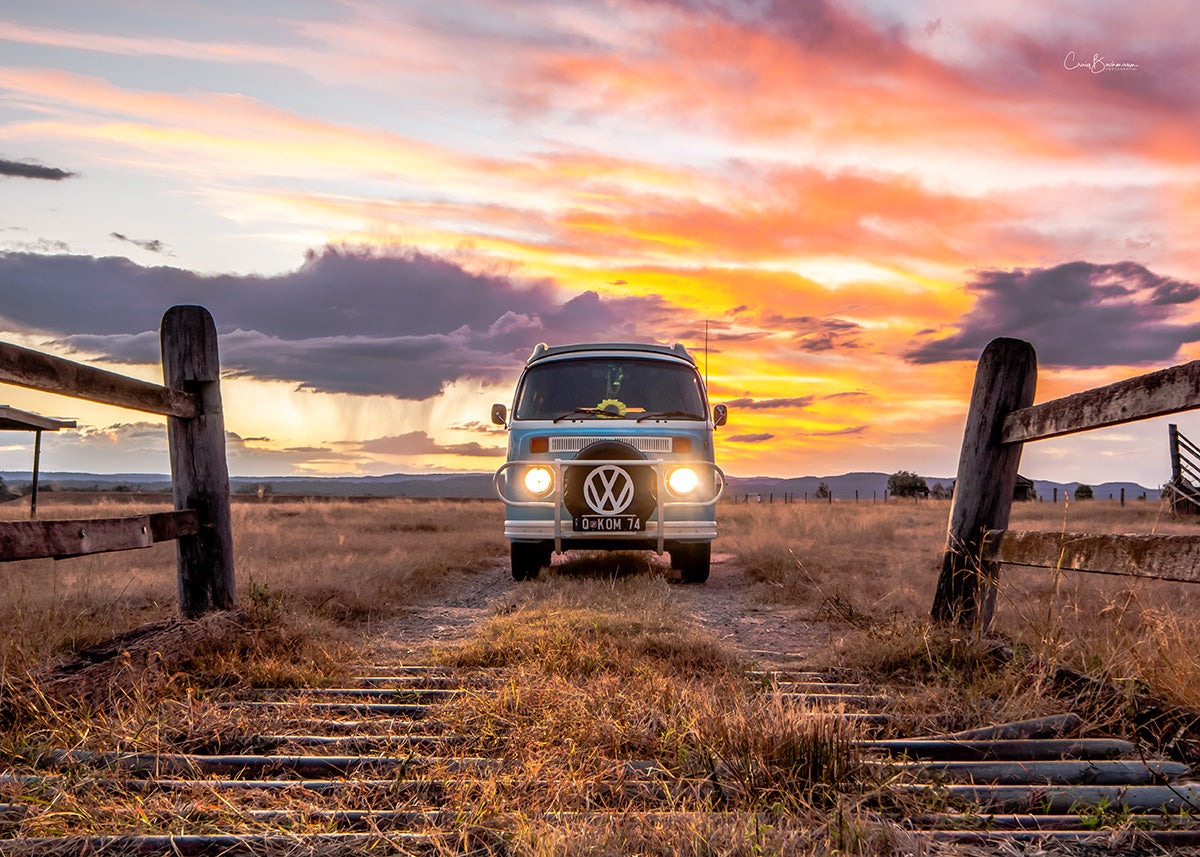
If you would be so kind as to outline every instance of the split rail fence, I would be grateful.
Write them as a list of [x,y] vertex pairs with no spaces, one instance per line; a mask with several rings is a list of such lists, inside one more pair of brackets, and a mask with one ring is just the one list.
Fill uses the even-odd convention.
[[207,309],[197,306],[174,306],[163,315],[160,331],[164,385],[157,385],[0,341],[0,382],[166,417],[175,511],[120,518],[42,521],[0,522],[0,562],[49,557],[56,559],[148,547],[157,542],[176,540],[177,551],[179,611],[185,618],[235,606],[235,592],[228,476],[219,376],[220,370],[215,325]]
[[933,618],[986,629],[993,615],[1000,565],[1007,564],[1200,583],[1200,536],[1130,535],[1101,535],[1058,532],[1021,532],[1007,530],[1021,453],[1024,443],[1200,408],[1200,360],[1034,405],[1037,369],[1036,354],[1030,342],[1000,337],[988,344],[978,363],[958,468],[942,566],[932,610]]

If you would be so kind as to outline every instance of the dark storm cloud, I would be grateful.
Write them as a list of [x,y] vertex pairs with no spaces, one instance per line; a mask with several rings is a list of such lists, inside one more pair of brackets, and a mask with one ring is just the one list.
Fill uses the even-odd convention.
[[[278,472],[293,468],[302,472],[319,465],[338,464],[343,465],[356,463],[360,457],[353,454],[336,450],[326,446],[316,447],[308,446],[271,449],[249,445],[269,440],[265,438],[244,438],[232,432],[226,431],[226,452],[231,464],[242,472]],[[160,426],[158,431],[166,437]]]
[[355,444],[356,448],[368,453],[399,455],[440,455],[447,454],[476,457],[496,457],[505,455],[506,449],[500,446],[486,447],[474,441],[461,444],[439,444],[425,432],[419,430],[400,435],[374,439]]
[[1053,267],[981,272],[966,289],[976,295],[975,306],[954,325],[959,329],[952,335],[925,343],[905,354],[908,361],[920,364],[959,360],[976,360],[987,343],[1000,335],[1032,341],[1042,366],[1089,367],[1173,362],[1182,344],[1200,340],[1200,325],[1174,323],[1200,295],[1198,285],[1157,275],[1133,262],[1104,265],[1074,262]]
[[219,328],[222,365],[227,374],[293,382],[308,390],[424,399],[458,379],[496,381],[511,377],[537,342],[667,338],[687,320],[659,297],[605,297],[587,290],[563,302],[558,292],[547,282],[519,282],[504,276],[471,273],[449,261],[417,252],[388,256],[329,248],[311,255],[301,269],[278,276],[205,276],[172,267],[143,267],[123,258],[0,253],[0,321],[11,329],[48,335],[69,348],[115,362],[158,362],[158,328],[162,313],[173,304],[194,303],[209,307]]
[[57,168],[49,167],[32,162],[24,161],[12,161],[0,158],[0,176],[5,176],[57,181],[77,176],[75,173]]
[[814,400],[814,396],[804,396],[802,397],[767,399],[737,398],[724,403],[729,407],[756,410],[791,409],[799,409],[809,407]]
[[[437,395],[448,382],[465,376],[495,382],[511,370],[512,362],[502,363],[498,354],[471,348],[466,331],[420,336],[381,337],[349,335],[290,339],[238,328],[221,334],[219,347],[224,376],[295,382],[299,388],[322,392],[393,396],[406,399],[422,399]],[[160,361],[160,340],[156,330],[132,335],[101,335],[79,334],[60,339],[57,343],[85,353],[104,355],[99,359],[130,363],[154,363]]]
[[791,332],[793,342],[804,351],[819,352],[842,348],[858,348],[862,346],[857,336],[862,333],[862,326],[854,322],[836,318],[808,316],[783,316],[776,314],[762,316],[760,323],[764,326],[778,332]]
[[468,332],[392,337],[347,335],[290,339],[237,329],[221,337],[222,364],[230,376],[296,382],[299,388],[322,392],[335,392],[365,395],[379,394],[408,399],[422,399],[437,395],[447,382],[464,376],[497,382],[504,374],[504,367],[496,365],[496,354],[473,347]]
[[5,242],[7,251],[37,253],[41,254],[48,253],[68,253],[70,249],[68,244],[60,240],[38,238],[30,241],[14,242]]
[[754,342],[771,336],[773,332],[764,330],[740,330],[734,331],[729,323],[721,320],[709,320],[707,328],[703,322],[687,327],[682,327],[676,330],[674,335],[678,339],[686,339],[700,344],[707,340],[710,344],[710,350],[714,353],[722,353],[716,348],[720,344]]
[[130,238],[122,233],[115,232],[111,232],[109,236],[122,242],[128,243],[150,252],[159,253],[169,253],[164,243],[160,240],[155,239],[151,240],[142,240]]

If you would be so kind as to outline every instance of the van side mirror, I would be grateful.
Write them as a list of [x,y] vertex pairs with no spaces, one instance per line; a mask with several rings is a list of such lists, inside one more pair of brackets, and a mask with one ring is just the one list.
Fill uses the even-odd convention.
[[500,425],[506,425],[507,421],[507,410],[504,404],[498,403],[492,405],[491,414],[491,420],[493,424]]
[[713,418],[714,426],[722,426],[726,424],[728,416],[728,411],[725,404],[717,404],[713,410]]

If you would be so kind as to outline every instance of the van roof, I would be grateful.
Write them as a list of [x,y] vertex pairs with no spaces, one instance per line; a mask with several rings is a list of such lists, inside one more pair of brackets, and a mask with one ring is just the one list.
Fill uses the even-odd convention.
[[544,343],[537,344],[527,361],[527,366],[545,359],[575,353],[604,351],[609,352],[618,351],[649,353],[682,359],[695,366],[695,360],[681,343],[670,346],[645,343],[608,342],[606,343],[584,343],[549,346]]

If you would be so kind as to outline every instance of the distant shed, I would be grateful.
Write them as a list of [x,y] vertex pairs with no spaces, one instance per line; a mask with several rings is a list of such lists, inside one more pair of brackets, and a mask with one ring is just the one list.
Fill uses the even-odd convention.
[[[1013,499],[1017,501],[1024,501],[1037,500],[1037,496],[1036,487],[1034,481],[1018,474],[1015,481]],[[952,492],[958,480],[955,480],[950,483]]]
[[1013,499],[1016,501],[1029,501],[1037,499],[1036,487],[1034,481],[1028,478],[1018,475],[1015,482]]
[[34,452],[30,501],[30,517],[36,517],[36,511],[40,462],[41,435],[43,431],[58,431],[65,428],[75,428],[77,424],[72,420],[62,420],[43,416],[19,410],[6,405],[0,405],[0,430],[15,431],[31,431],[35,433]]

